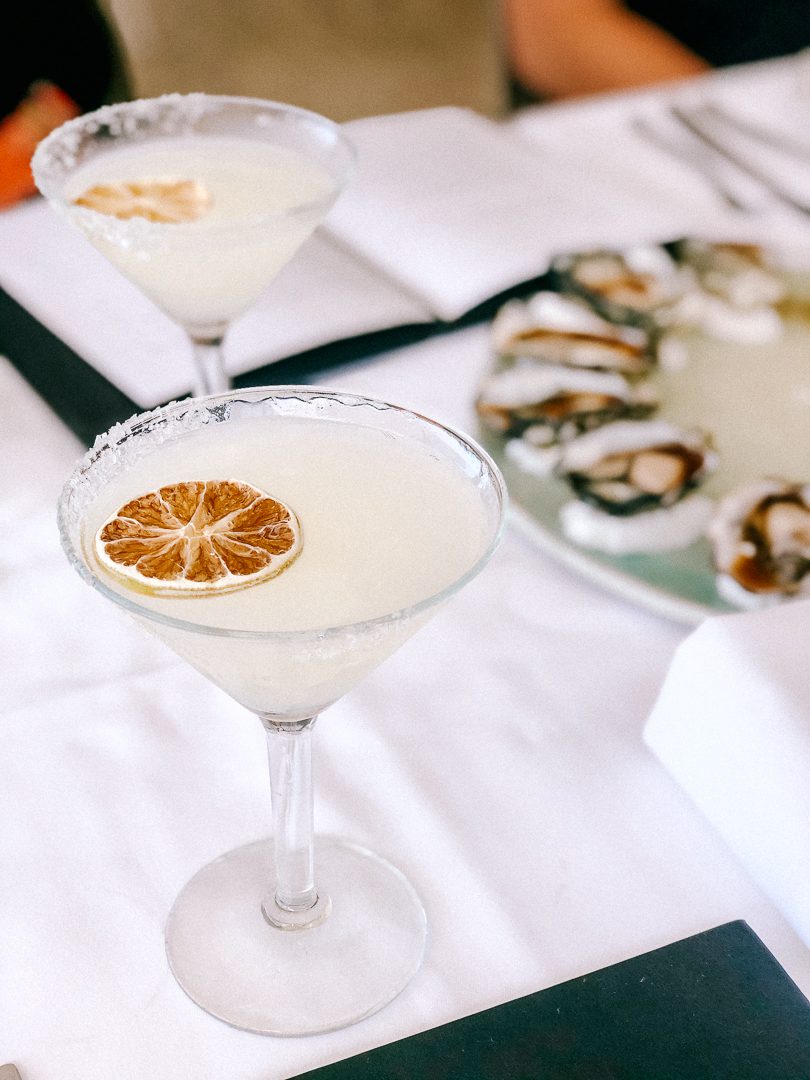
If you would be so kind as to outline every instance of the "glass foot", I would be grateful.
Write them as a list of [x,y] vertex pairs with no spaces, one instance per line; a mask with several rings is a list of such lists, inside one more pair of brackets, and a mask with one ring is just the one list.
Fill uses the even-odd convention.
[[300,929],[278,929],[269,923],[261,907],[273,877],[273,842],[261,840],[230,851],[201,869],[180,893],[170,913],[166,929],[166,952],[173,974],[188,996],[210,1014],[236,1027],[258,1033],[280,1035],[305,1035],[341,1028],[369,1016],[393,999],[411,979],[421,963],[426,939],[426,917],[419,898],[405,877],[389,863],[362,847],[332,838],[320,838],[315,841],[315,875],[321,903],[332,903],[325,919]]

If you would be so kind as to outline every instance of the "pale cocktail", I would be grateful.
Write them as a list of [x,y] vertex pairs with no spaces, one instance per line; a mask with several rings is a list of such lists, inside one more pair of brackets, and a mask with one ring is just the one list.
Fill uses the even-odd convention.
[[221,345],[228,326],[251,305],[322,220],[347,181],[353,164],[353,151],[339,127],[323,117],[292,106],[250,99],[193,94],[175,95],[108,106],[64,124],[40,143],[31,165],[40,190],[125,275],[187,331],[194,345],[196,393],[211,393],[228,388],[222,362]]
[[[322,204],[333,197],[334,183],[327,170],[295,151],[256,140],[227,137],[189,135],[168,141],[152,140],[121,147],[95,157],[75,170],[65,184],[64,198],[74,206],[72,217],[96,246],[161,308],[183,326],[196,331],[228,323],[246,310],[288,261],[322,217]],[[168,230],[144,215],[161,213],[179,216]],[[164,178],[164,188],[152,195],[142,178]],[[258,227],[268,214],[277,218],[272,230]],[[126,178],[142,183],[138,193],[126,190]],[[121,212],[132,213],[127,219],[115,216]]]
[[[414,627],[411,619],[399,619],[374,635],[330,637],[327,648],[303,651],[294,640],[281,642],[271,635],[322,630],[364,623],[410,609],[438,593],[473,567],[489,542],[489,522],[476,489],[453,464],[431,455],[415,440],[391,438],[383,429],[293,416],[269,423],[260,415],[220,424],[208,424],[181,439],[170,440],[113,477],[86,513],[83,544],[88,564],[98,568],[108,587],[164,621],[151,621],[152,629],[243,704],[253,710],[292,720],[313,715],[359,679],[360,669],[373,667]],[[105,574],[95,554],[94,539],[100,525],[130,498],[182,480],[203,481],[233,478],[247,482],[291,508],[301,523],[301,551],[287,568],[263,582],[214,594],[202,587],[192,596],[173,594],[160,579],[153,579],[153,594],[143,578],[136,593],[113,567]],[[191,620],[197,625],[263,636],[257,639],[195,634],[190,639],[173,622]]]
[[268,733],[275,844],[260,842],[230,852],[199,872],[178,898],[169,921],[166,944],[172,969],[184,989],[205,1009],[239,1027],[280,1034],[313,1032],[341,1026],[377,1010],[403,987],[420,964],[425,938],[425,914],[409,883],[391,865],[352,843],[325,839],[313,848],[310,737],[315,715],[347,691],[408,638],[447,599],[483,567],[501,534],[505,496],[501,479],[488,457],[466,438],[419,415],[381,402],[317,389],[267,388],[173,405],[139,417],[101,437],[65,489],[59,514],[64,545],[78,572],[259,717]]

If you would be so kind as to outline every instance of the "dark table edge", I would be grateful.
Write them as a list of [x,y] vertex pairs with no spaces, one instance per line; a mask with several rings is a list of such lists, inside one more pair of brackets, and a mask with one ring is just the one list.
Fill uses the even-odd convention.
[[[0,354],[5,355],[35,390],[85,445],[90,446],[99,433],[143,410],[6,292],[0,288]],[[527,295],[548,285],[547,275],[541,275],[507,290],[477,306],[455,321],[401,325],[328,343],[259,367],[234,379],[234,387],[320,382],[326,373],[337,367],[357,364],[383,353],[476,324],[491,318],[500,306],[508,299]]]

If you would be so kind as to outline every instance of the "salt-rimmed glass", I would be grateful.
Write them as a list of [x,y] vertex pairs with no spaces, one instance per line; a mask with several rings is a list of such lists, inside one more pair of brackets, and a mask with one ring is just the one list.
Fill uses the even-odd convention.
[[[190,997],[210,1013],[240,1028],[267,1034],[307,1034],[342,1027],[375,1012],[402,990],[421,964],[427,920],[419,898],[403,874],[378,856],[356,844],[332,838],[313,840],[312,731],[316,715],[353,686],[417,630],[439,606],[481,571],[498,543],[503,526],[506,496],[501,476],[489,457],[467,437],[411,411],[372,399],[312,388],[259,388],[179,403],[130,419],[99,438],[67,482],[59,504],[60,537],[70,561],[84,579],[134,617],[235,698],[258,715],[268,736],[274,841],[258,841],[229,852],[199,871],[178,897],[167,922],[167,954],[175,977]],[[326,423],[358,425],[413,442],[452,468],[459,482],[469,487],[480,507],[484,529],[477,557],[440,590],[407,607],[358,623],[285,632],[213,627],[152,610],[133,593],[113,588],[87,550],[86,517],[100,490],[143,457],[206,427],[259,416],[269,424],[302,417]]]
[[[194,350],[194,394],[205,395],[229,389],[222,358],[222,341],[231,322],[253,304],[263,290],[321,222],[350,177],[354,162],[353,148],[337,124],[313,112],[277,102],[196,93],[187,95],[176,94],[106,106],[67,122],[42,140],[33,156],[32,169],[37,186],[50,203],[80,229],[109,260],[187,332]],[[141,145],[164,148],[192,139],[199,146],[206,140],[228,140],[220,154],[239,146],[234,140],[265,144],[314,170],[318,188],[274,211],[268,197],[267,210],[232,220],[202,218],[190,223],[155,222],[139,216],[123,220],[73,202],[81,192],[73,189],[77,172],[90,163],[94,168],[103,155]],[[132,182],[146,178],[126,175],[116,179]]]

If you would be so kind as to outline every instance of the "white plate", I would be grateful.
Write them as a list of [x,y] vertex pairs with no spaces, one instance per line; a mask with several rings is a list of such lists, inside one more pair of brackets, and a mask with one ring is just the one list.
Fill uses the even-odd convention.
[[[810,306],[796,303],[785,319],[784,333],[778,340],[762,345],[732,343],[691,334],[685,337],[689,355],[688,364],[678,372],[658,371],[653,377],[661,392],[660,416],[686,426],[697,426],[710,432],[722,460],[717,472],[701,490],[716,499],[746,481],[769,475],[802,482],[810,481]],[[616,557],[578,547],[567,540],[558,525],[558,510],[572,494],[561,480],[539,478],[522,471],[504,453],[505,440],[483,433],[482,439],[504,473],[515,511],[513,520],[544,549],[595,582],[668,617],[694,625],[710,614],[734,610],[717,593],[710,546],[703,538],[681,551]]]

